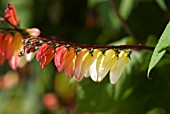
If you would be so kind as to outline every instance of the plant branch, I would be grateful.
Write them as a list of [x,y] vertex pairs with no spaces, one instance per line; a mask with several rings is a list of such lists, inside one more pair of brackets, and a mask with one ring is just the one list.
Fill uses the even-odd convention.
[[[124,49],[139,50],[148,50],[152,51],[156,48],[154,47],[148,46],[140,44],[134,45],[123,45],[115,46],[107,45],[109,46],[95,45],[79,44],[74,43],[70,42],[61,41],[57,40],[52,40],[44,38],[38,37],[39,38],[34,39],[36,38],[29,38],[25,39],[24,43],[25,41],[29,41],[29,43],[34,45],[35,48],[34,42],[39,42],[48,43],[55,44],[59,44],[59,46],[62,45],[67,45],[73,47],[85,48],[89,48],[90,50],[90,48],[97,49],[118,49],[122,50]],[[168,50],[167,49],[166,54],[170,54],[170,51]],[[26,43],[25,44],[26,48],[28,46],[26,45],[30,45]]]
[[24,37],[26,34],[25,30],[17,27],[13,28],[8,28],[0,27],[0,32],[1,30],[4,31],[12,31],[17,32],[15,31],[20,32]]
[[0,27],[0,30],[10,31],[14,31],[23,32],[24,30],[25,29],[15,28],[6,28]]
[[136,40],[137,43],[137,40],[134,33],[133,33],[131,29],[124,19],[119,12],[119,11],[114,1],[115,0],[109,0],[110,3],[113,9],[121,22],[123,27],[124,27],[125,31]]

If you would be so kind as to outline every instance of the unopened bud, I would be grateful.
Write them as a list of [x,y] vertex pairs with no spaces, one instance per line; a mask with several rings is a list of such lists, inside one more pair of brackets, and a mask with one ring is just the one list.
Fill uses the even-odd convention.
[[37,28],[28,28],[25,30],[29,35],[30,36],[34,38],[38,37],[40,34],[41,33],[39,29]]

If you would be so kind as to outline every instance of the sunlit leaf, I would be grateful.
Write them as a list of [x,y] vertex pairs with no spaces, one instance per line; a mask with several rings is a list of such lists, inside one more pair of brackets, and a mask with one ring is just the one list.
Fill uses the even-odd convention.
[[166,114],[166,113],[165,109],[161,108],[155,108],[147,112],[147,114]]
[[162,58],[166,51],[166,48],[170,46],[170,22],[169,22],[164,31],[157,44],[154,51],[152,56],[150,62],[148,70],[148,78],[149,76],[150,71],[154,68],[154,67],[160,60]]

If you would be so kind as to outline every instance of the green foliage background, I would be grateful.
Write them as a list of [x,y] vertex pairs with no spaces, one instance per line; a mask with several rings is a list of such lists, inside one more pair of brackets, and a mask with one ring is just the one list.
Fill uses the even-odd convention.
[[[41,36],[54,38],[54,35],[58,39],[77,43],[106,45],[109,44],[113,45],[142,43],[151,46],[156,46],[157,43],[167,24],[170,19],[170,2],[167,0],[114,0],[118,8],[120,13],[134,33],[136,37],[135,39],[128,35],[124,29],[121,22],[117,16],[109,1],[110,0],[5,0],[1,1],[0,8],[1,12],[3,11],[7,2],[12,2],[16,7],[22,28],[29,27],[35,27],[40,29],[42,33]],[[76,108],[76,112],[71,112],[74,113],[78,113],[89,112],[95,114],[170,114],[170,76],[169,78],[170,59],[170,55],[165,55],[162,59],[150,73],[150,79],[147,78],[147,71],[152,53],[151,51],[146,51],[142,50],[140,51],[132,51],[131,59],[117,84],[113,85],[110,85],[108,76],[100,83],[94,83],[90,78],[84,79],[79,83],[75,97]],[[38,62],[34,59],[29,65],[30,69],[28,74],[25,74],[25,76],[17,86],[6,90],[0,90],[0,114],[54,114],[52,113],[58,114],[71,113],[66,111],[65,110],[73,104],[65,105],[61,101],[60,108],[52,111],[48,110],[42,103],[42,98],[45,93],[52,92],[57,96],[61,93],[57,93],[56,88],[61,88],[64,86],[57,86],[55,79],[58,75],[57,70],[52,62],[44,69],[41,69]],[[7,62],[4,66],[0,67],[0,71],[1,75],[5,74],[9,69]],[[64,84],[70,84],[63,81]]]

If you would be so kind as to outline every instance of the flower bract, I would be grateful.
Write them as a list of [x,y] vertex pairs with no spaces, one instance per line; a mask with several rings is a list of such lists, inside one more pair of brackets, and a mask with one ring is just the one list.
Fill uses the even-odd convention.
[[39,49],[37,53],[36,58],[40,63],[41,68],[45,68],[48,63],[54,58],[54,61],[55,65],[59,72],[65,72],[68,77],[72,77],[74,76],[78,81],[82,81],[83,77],[88,77],[90,76],[93,81],[97,82],[101,82],[106,76],[109,72],[110,70],[110,83],[115,84],[118,80],[122,73],[127,63],[128,63],[129,57],[130,52],[127,50],[122,50],[106,49],[98,48],[94,49],[90,48],[84,48],[76,47],[68,45],[58,44],[58,42],[51,41],[46,39],[42,39],[42,40],[34,38],[30,38],[25,41],[25,45],[26,53],[28,53],[31,51],[27,51],[31,49],[34,50],[33,52],[38,49],[33,48],[37,46]]

